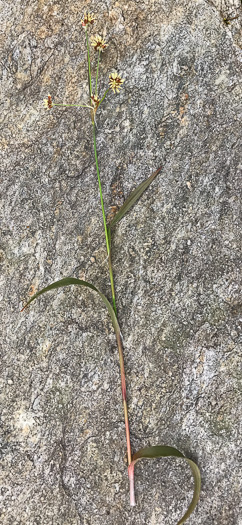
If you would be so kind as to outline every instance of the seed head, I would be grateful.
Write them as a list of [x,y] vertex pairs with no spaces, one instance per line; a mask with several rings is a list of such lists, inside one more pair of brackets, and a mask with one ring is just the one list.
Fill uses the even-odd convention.
[[48,94],[48,98],[43,101],[44,102],[44,106],[46,109],[50,109],[53,108],[52,98],[50,94]]
[[81,21],[82,26],[85,28],[89,25],[93,25],[95,20],[94,14],[92,13],[84,13],[84,16],[82,20]]
[[91,42],[91,44],[97,52],[98,51],[104,51],[104,50],[108,45],[100,35],[97,35],[90,38]]
[[117,73],[118,72],[113,72],[113,73],[109,75],[109,85],[110,89],[112,89],[114,93],[119,93],[120,89],[121,88],[124,81]]

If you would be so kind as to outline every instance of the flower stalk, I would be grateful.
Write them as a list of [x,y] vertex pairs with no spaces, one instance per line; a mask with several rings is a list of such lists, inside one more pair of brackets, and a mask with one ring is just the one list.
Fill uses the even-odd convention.
[[[90,105],[91,103],[92,90],[91,75],[91,70],[90,55],[88,37],[87,30],[86,26],[84,26],[85,30],[86,42],[87,47],[88,63],[88,75],[89,87],[89,91]],[[92,110],[91,114],[92,122],[94,122],[94,114]]]
[[109,87],[105,92],[103,96],[100,101],[99,105],[102,103],[108,93],[109,93],[110,89]]
[[101,49],[99,49],[98,56],[97,70],[96,75],[96,79],[95,92],[96,97],[97,95],[97,91],[98,81],[98,77],[99,65],[100,59]]
[[[97,149],[96,144],[96,137],[94,116],[94,112],[93,110],[92,115],[93,136],[94,152],[96,167],[99,189],[100,197],[104,228],[105,233],[106,247],[107,251],[109,268],[110,280],[112,296],[112,300],[115,313],[117,315],[115,296],[114,282],[113,275],[111,259],[111,250],[107,227],[106,216],[104,206],[102,190],[98,161]],[[91,82],[91,71],[90,56],[89,45],[87,31],[85,28],[87,49],[88,69],[88,77],[90,89],[91,90],[92,83]],[[97,67],[96,84],[97,86],[98,69]],[[90,103],[92,103],[92,94],[90,94]],[[99,53],[99,59],[100,57],[100,51]],[[99,66],[99,60],[98,62],[98,68]]]
[[52,102],[53,106],[66,107],[79,107],[93,109],[92,107],[88,105],[72,104],[61,104],[53,103]]

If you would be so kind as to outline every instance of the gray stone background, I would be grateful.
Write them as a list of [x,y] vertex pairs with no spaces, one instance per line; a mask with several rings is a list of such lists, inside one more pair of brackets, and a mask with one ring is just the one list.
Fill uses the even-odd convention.
[[[129,508],[125,434],[116,341],[108,314],[94,293],[73,288],[47,294],[31,305],[29,312],[20,314],[20,309],[29,295],[57,279],[69,275],[89,280],[110,297],[105,244],[93,153],[90,114],[83,108],[44,110],[42,101],[50,91],[56,102],[85,103],[88,99],[86,50],[81,18],[85,8],[98,14],[94,33],[105,33],[110,45],[102,56],[99,91],[104,92],[109,74],[115,67],[126,80],[120,95],[109,94],[97,116],[97,141],[106,211],[118,204],[116,188],[126,198],[132,189],[162,164],[163,170],[136,206],[114,230],[113,261],[119,318],[124,340],[132,450],[148,445],[171,444],[198,462],[202,476],[202,490],[199,505],[187,523],[199,525],[236,525],[242,523],[239,491],[241,487],[239,422],[241,411],[241,382],[239,338],[240,299],[239,294],[239,167],[239,151],[241,55],[241,0],[179,0],[88,1],[6,0],[1,5],[2,46],[1,51],[2,94],[1,99],[1,305],[1,524],[10,525],[176,524],[192,498],[192,481],[189,468],[178,460],[143,461],[136,468],[136,508]],[[227,25],[223,18],[239,16]]]

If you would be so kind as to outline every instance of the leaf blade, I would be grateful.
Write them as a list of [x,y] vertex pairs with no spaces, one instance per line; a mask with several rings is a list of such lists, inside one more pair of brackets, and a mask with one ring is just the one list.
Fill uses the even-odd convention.
[[186,457],[177,449],[173,447],[166,446],[162,446],[158,445],[153,447],[148,447],[141,449],[133,455],[132,462],[130,466],[135,464],[138,460],[146,458],[151,459],[162,457],[176,457],[185,460],[189,465],[191,469],[194,481],[194,486],[193,497],[191,502],[187,510],[184,515],[179,521],[176,525],[182,525],[190,516],[194,510],[198,502],[200,494],[201,486],[201,478],[199,469],[197,465],[193,461]]
[[162,167],[159,167],[153,174],[140,184],[138,186],[135,190],[134,189],[121,207],[116,214],[112,220],[109,224],[109,228],[111,229],[115,224],[121,220],[121,219],[139,199],[158,174],[161,171]]
[[48,286],[43,288],[30,298],[22,309],[21,312],[33,302],[36,298],[45,293],[49,291],[67,286],[74,285],[83,286],[88,288],[96,292],[100,296],[107,308],[109,312],[114,328],[114,330],[120,332],[120,329],[118,323],[117,318],[113,309],[110,303],[104,294],[103,294],[91,283],[75,278],[71,277],[67,277],[57,281]]

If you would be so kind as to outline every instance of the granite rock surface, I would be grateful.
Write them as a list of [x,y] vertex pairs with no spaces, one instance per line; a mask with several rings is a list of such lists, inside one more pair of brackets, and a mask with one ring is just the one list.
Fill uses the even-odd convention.
[[[239,496],[241,487],[240,456],[241,373],[240,218],[241,159],[240,150],[241,96],[241,2],[236,0],[143,0],[119,1],[9,0],[2,2],[1,23],[3,34],[1,49],[2,90],[1,103],[1,237],[0,241],[1,287],[1,469],[0,520],[3,525],[176,525],[192,498],[192,481],[189,468],[178,460],[157,460],[136,465],[136,508],[129,507],[125,433],[116,341],[108,314],[94,293],[73,288],[49,293],[32,304],[28,312],[19,313],[26,299],[45,285],[68,275],[89,280],[110,298],[106,252],[93,151],[90,112],[83,108],[56,108],[46,112],[41,101],[51,92],[55,103],[88,103],[86,48],[81,18],[85,9],[97,14],[95,33],[105,32],[109,45],[102,57],[100,69],[100,94],[106,90],[109,73],[116,68],[126,81],[119,95],[108,94],[97,116],[97,141],[106,213],[119,206],[135,187],[161,165],[163,170],[133,209],[115,228],[113,242],[113,262],[119,321],[123,333],[132,447],[134,451],[147,445],[165,444],[175,446],[200,465],[203,487],[198,507],[187,523],[191,525],[241,525],[242,508]],[[96,57],[92,55],[93,72]]]

